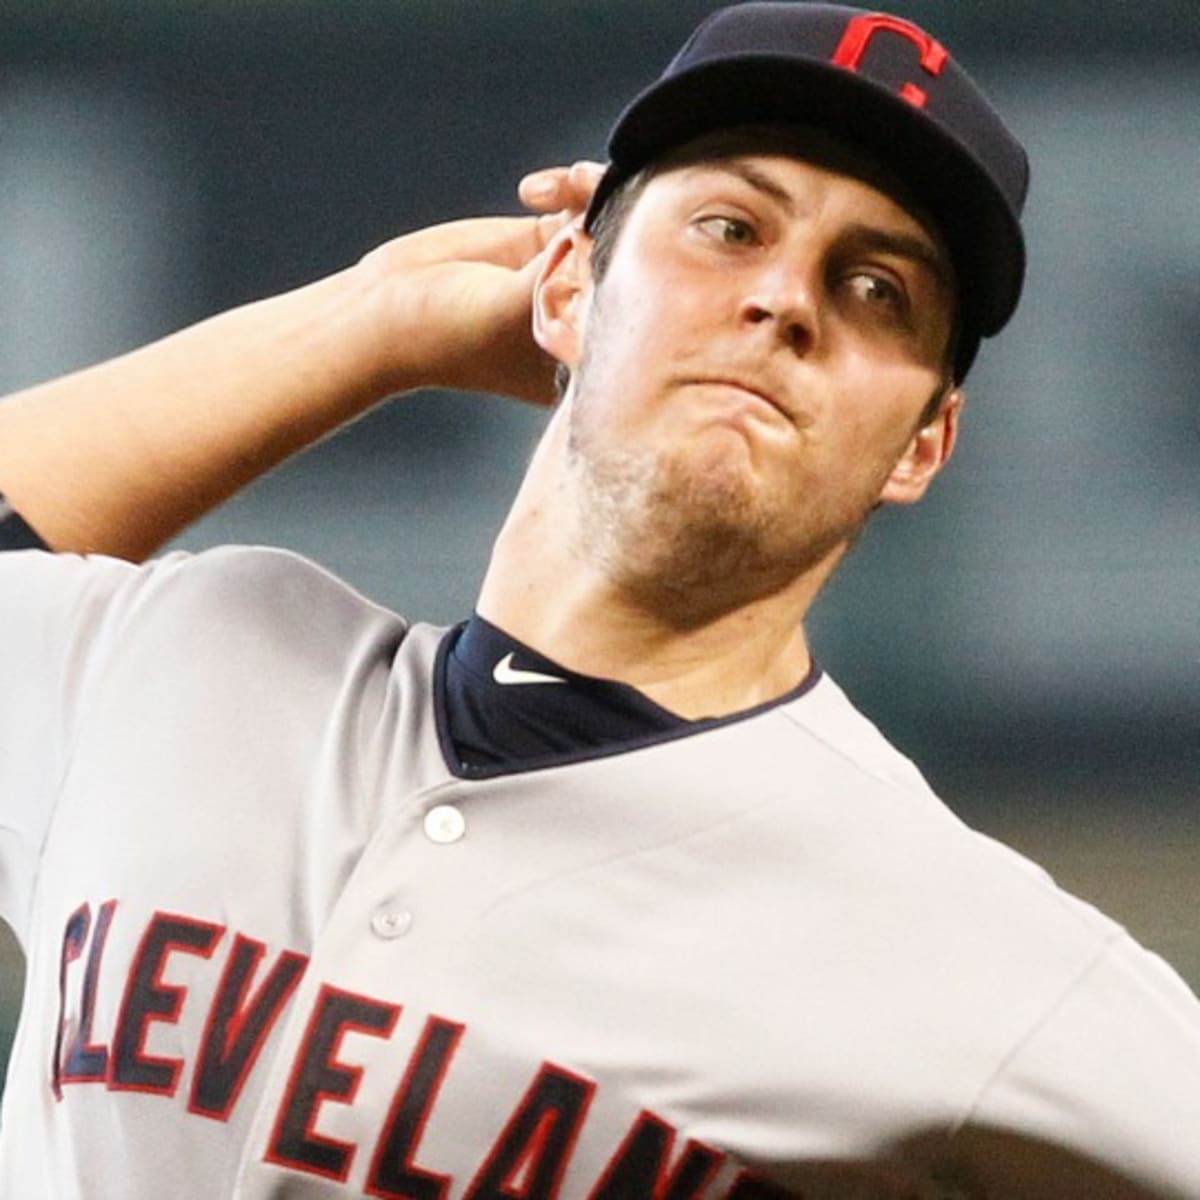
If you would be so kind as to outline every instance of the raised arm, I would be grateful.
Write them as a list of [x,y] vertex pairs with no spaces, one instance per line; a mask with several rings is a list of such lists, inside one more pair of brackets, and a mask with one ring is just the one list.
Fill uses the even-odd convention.
[[122,357],[13,395],[0,403],[0,492],[52,549],[109,554],[139,560],[249,482],[394,393],[432,386],[492,391],[543,404],[552,399],[553,365],[540,353],[529,334],[529,299],[541,251],[586,199],[596,169],[579,163],[569,170],[544,171],[522,182],[521,195],[541,217],[485,218],[439,225],[386,243],[343,272],[282,295],[229,311]]

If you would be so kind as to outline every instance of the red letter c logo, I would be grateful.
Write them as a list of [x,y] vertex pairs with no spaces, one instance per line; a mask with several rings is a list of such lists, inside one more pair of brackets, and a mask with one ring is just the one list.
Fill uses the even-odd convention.
[[[918,27],[899,18],[884,14],[855,16],[848,24],[831,62],[852,71],[857,71],[872,38],[881,31],[895,33],[907,39],[920,50],[920,66],[931,76],[938,77],[950,56],[944,48]],[[924,107],[928,99],[927,93],[913,83],[906,83],[898,94],[916,107]]]

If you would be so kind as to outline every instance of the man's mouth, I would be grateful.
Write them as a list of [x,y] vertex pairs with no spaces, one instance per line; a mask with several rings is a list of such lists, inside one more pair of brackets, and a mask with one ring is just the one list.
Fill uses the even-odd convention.
[[766,388],[761,383],[755,382],[733,375],[718,375],[709,377],[702,377],[687,381],[703,386],[733,389],[769,407],[790,423],[794,423],[794,418],[788,407],[773,389]]

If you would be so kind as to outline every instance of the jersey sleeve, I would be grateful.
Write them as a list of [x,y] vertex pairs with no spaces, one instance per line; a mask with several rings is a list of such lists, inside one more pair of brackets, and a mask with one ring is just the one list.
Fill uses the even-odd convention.
[[0,552],[23,549],[46,549],[47,547],[35,530],[19,515],[0,494]]
[[1200,1002],[1167,964],[1123,934],[1114,939],[1044,1019],[1013,1052],[985,1088],[970,1117],[956,1134],[956,1156],[987,1195],[1053,1200],[1067,1196],[1102,1196],[1122,1200],[1196,1197],[1200,1181]]
[[0,914],[24,941],[27,914],[41,850],[52,816],[59,787],[69,763],[75,730],[88,705],[89,691],[136,605],[142,583],[152,570],[113,559],[58,555],[32,550],[0,555],[0,638],[4,639],[0,680]]

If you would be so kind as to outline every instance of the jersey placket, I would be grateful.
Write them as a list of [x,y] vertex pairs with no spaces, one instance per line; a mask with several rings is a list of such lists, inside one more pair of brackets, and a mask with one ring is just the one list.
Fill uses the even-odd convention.
[[238,1173],[238,1197],[272,1196],[284,1170],[288,1188],[305,1195],[335,1195],[343,1189],[329,1186],[357,1178],[360,1191],[369,1157],[379,1157],[384,1121],[403,1086],[406,1066],[430,1061],[429,1038],[441,1038],[443,1060],[452,1053],[457,1023],[422,1010],[412,999],[418,983],[427,979],[456,915],[437,895],[460,870],[453,861],[468,836],[466,784],[442,782],[397,803],[361,857],[314,944],[305,979],[294,998]]

